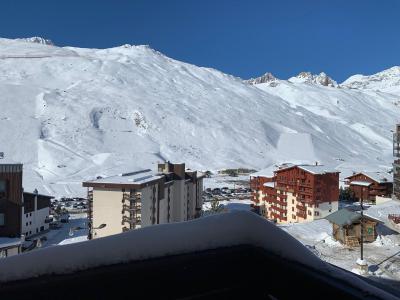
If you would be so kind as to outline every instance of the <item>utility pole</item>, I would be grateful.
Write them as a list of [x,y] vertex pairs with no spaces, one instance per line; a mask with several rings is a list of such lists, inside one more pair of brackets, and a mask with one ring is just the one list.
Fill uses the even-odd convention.
[[363,206],[363,196],[365,188],[363,187],[361,187],[361,197],[360,201],[361,213],[361,251],[360,256],[362,262],[363,260],[363,251],[364,233],[364,223]]
[[367,190],[367,196],[368,198],[369,191],[369,187],[372,183],[364,181],[355,181],[351,183],[354,186],[358,186],[360,189],[360,209],[361,207],[360,216],[361,214],[360,223],[360,234],[361,232],[360,241],[360,257],[357,261],[357,265],[359,269],[361,274],[367,274],[368,272],[368,266],[366,262],[364,260],[364,251],[363,247],[364,241],[364,213],[363,215],[364,206],[363,208],[364,194],[365,190]]

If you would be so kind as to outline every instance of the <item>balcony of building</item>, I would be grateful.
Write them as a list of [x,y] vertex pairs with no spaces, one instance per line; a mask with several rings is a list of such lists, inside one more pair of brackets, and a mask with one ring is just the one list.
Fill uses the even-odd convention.
[[274,212],[274,210],[279,212],[283,214],[285,214],[287,212],[287,208],[286,207],[282,207],[272,206],[270,207],[272,212],[273,210]]
[[301,211],[306,211],[307,210],[306,206],[305,206],[301,204],[297,204],[296,206],[296,210],[297,209]]
[[302,217],[300,218],[306,219],[307,215],[306,211],[304,210],[305,211],[301,210],[297,210],[296,215],[298,217]]

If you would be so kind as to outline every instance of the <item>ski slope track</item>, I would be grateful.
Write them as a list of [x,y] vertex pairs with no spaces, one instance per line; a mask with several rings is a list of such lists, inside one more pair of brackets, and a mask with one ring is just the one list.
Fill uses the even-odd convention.
[[[15,40],[0,39],[0,151],[4,152],[8,160],[24,163],[24,190],[37,189],[41,192],[59,196],[84,195],[81,181],[130,171],[140,168],[156,168],[156,163],[166,160],[185,162],[189,168],[204,170],[241,167],[260,169],[282,162],[318,162],[335,167],[347,176],[353,170],[388,170],[392,160],[391,140],[394,124],[400,121],[399,115],[400,85],[396,86],[398,71],[383,77],[385,83],[380,89],[375,77],[373,85],[367,85],[368,77],[357,76],[342,84],[325,86],[317,82],[327,82],[304,76],[295,80],[274,80],[272,85],[267,82],[253,85],[240,79],[213,69],[199,67],[174,60],[146,46],[125,45],[108,49],[89,49],[55,46],[48,40],[35,38]],[[388,76],[396,77],[389,85]]]

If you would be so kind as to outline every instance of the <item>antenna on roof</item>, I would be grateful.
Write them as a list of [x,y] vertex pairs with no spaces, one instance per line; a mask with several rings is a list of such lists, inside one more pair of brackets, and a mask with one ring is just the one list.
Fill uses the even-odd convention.
[[0,152],[0,159],[4,159],[4,152]]

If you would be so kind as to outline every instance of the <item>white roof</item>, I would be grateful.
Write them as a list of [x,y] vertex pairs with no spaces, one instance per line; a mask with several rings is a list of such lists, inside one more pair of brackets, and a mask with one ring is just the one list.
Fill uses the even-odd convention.
[[338,173],[339,171],[333,168],[328,167],[323,165],[298,165],[299,168],[305,171],[309,172],[313,174],[319,174],[334,173]]
[[350,184],[352,185],[365,186],[369,186],[373,183],[370,182],[364,181],[351,181]]
[[291,163],[287,163],[283,164],[277,169],[280,170],[286,169],[297,166],[299,168],[310,173],[314,174],[318,174],[335,173],[339,172],[339,171],[333,168],[328,167],[323,165],[316,165],[296,164],[298,165]]
[[251,174],[252,177],[266,177],[270,178],[274,176],[274,171],[282,170],[294,167],[296,166],[303,170],[313,174],[338,173],[339,171],[335,169],[322,165],[298,165],[291,163],[285,163],[278,166],[279,167],[273,166],[271,166],[267,168]]
[[367,176],[375,181],[379,183],[392,182],[393,182],[393,178],[392,180],[393,175],[389,173],[385,172],[361,172],[361,174],[363,174]]
[[14,238],[0,237],[0,249],[5,248],[12,246],[17,246],[21,245],[22,242],[20,238]]
[[254,173],[250,174],[250,176],[255,177],[265,177],[272,178],[274,176],[274,172],[275,168],[274,166],[270,166],[270,167],[263,169]]
[[94,180],[88,182],[97,183],[101,183],[122,184],[142,184],[156,179],[160,179],[163,177],[157,173],[150,170],[151,169],[145,169],[147,170],[142,170],[133,172],[120,174],[112,176]]
[[267,182],[263,184],[263,186],[268,187],[272,187],[273,189],[274,185],[274,182]]

